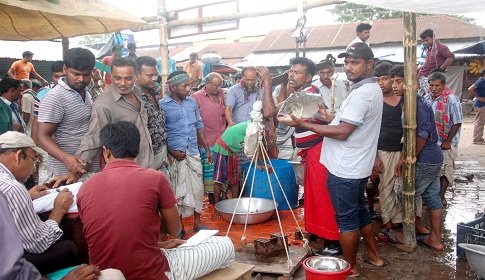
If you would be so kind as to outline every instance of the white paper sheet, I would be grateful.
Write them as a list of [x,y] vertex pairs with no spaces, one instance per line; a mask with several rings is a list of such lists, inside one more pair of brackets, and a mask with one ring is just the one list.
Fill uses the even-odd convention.
[[77,208],[76,200],[77,194],[82,184],[81,182],[76,183],[64,186],[58,188],[58,192],[57,189],[48,189],[49,194],[45,195],[33,200],[34,210],[37,214],[47,212],[52,210],[54,206],[54,201],[57,197],[58,193],[67,187],[71,191],[74,196],[74,200],[71,206],[66,213],[77,213],[79,212]]
[[218,230],[200,230],[200,231],[187,240],[187,242],[179,246],[179,248],[182,247],[186,247],[195,246],[201,243],[210,237],[218,233],[220,231]]

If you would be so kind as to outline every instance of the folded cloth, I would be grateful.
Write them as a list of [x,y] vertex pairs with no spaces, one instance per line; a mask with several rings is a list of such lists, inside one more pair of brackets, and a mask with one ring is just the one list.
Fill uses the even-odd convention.
[[79,213],[77,206],[76,201],[77,194],[82,184],[81,182],[76,183],[60,187],[56,189],[52,189],[48,190],[48,194],[40,197],[32,201],[33,202],[34,210],[37,214],[46,212],[51,211],[54,207],[54,202],[59,192],[66,188],[70,190],[74,196],[73,202],[71,206],[66,213]]

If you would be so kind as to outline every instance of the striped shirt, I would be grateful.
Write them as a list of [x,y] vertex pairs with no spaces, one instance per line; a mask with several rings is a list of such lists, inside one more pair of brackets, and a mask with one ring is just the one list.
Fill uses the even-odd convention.
[[[60,149],[69,154],[74,155],[81,143],[81,139],[87,131],[91,114],[92,101],[86,88],[85,90],[86,97],[84,101],[79,93],[68,86],[65,82],[65,77],[59,80],[58,85],[48,92],[41,100],[39,110],[38,123],[55,123],[57,126],[52,135],[52,139],[57,143]],[[48,157],[48,172],[55,176],[69,173],[69,171],[62,162],[52,157]],[[99,158],[97,158],[97,166],[99,166]]]
[[37,116],[38,116],[39,108],[41,99],[53,88],[45,87],[37,93],[35,98],[34,99],[34,115]]
[[[294,150],[293,144],[290,138],[294,135],[295,129],[294,127],[288,126],[281,122],[279,122],[276,128],[276,143],[278,147],[278,158],[283,159],[279,156],[292,155]],[[280,95],[281,85],[277,85],[272,93],[273,97],[274,104],[278,104],[277,97]]]
[[0,163],[0,191],[5,197],[8,203],[9,209],[13,217],[21,238],[25,250],[30,253],[39,254],[44,252],[62,236],[63,232],[55,221],[49,220],[42,222],[38,216],[34,213],[32,201],[28,192],[24,185],[17,181],[13,175],[4,165]]

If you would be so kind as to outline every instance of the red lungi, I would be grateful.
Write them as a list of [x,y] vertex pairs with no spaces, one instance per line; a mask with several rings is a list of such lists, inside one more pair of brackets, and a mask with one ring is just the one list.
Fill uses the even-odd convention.
[[338,226],[335,220],[335,212],[331,202],[326,184],[328,173],[327,168],[319,161],[323,142],[320,143],[300,152],[305,167],[304,176],[304,215],[306,232],[307,231],[329,240],[339,240]]

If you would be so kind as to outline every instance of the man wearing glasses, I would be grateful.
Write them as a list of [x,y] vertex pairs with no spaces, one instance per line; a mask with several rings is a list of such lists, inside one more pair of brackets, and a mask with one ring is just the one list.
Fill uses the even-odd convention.
[[[68,240],[60,240],[63,232],[59,227],[61,220],[73,202],[73,194],[66,189],[60,192],[54,202],[54,207],[47,220],[43,223],[33,210],[32,200],[35,196],[26,189],[23,183],[32,173],[38,160],[38,153],[43,151],[36,146],[31,138],[25,134],[12,131],[0,135],[0,191],[5,197],[21,238],[24,250],[24,258],[33,264],[43,274],[48,273],[66,267],[78,264],[77,257],[77,250],[73,242]],[[36,197],[47,193],[41,189],[37,189]]]
[[[334,68],[327,59],[323,64],[322,68],[317,71],[319,79],[313,82],[313,83],[319,90],[324,99],[325,103],[328,108],[327,113],[331,114],[332,103],[331,99],[332,93],[332,77],[335,75]],[[335,87],[334,96],[335,100],[334,107],[336,111],[340,108],[341,103],[345,100],[348,95],[347,88],[344,82],[340,79],[335,79]]]

